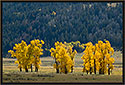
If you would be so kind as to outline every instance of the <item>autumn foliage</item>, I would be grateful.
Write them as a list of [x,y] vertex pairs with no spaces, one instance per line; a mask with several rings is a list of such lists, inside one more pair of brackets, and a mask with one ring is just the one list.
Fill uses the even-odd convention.
[[32,66],[33,64],[35,68],[35,72],[38,72],[38,70],[40,66],[41,62],[40,59],[40,55],[44,54],[41,52],[43,51],[42,46],[44,43],[44,42],[42,39],[41,41],[38,39],[34,39],[36,40],[32,40],[28,46],[25,41],[22,40],[22,42],[17,44],[15,44],[15,47],[14,45],[13,50],[9,50],[8,53],[11,53],[11,57],[16,57],[17,61],[15,61],[15,64],[18,64],[18,68],[19,68],[21,72],[23,68],[24,69],[25,69],[26,72],[28,72],[28,69],[32,69],[30,70],[33,71]]
[[97,41],[99,42],[94,45],[90,42],[86,44],[85,43],[86,48],[83,53],[85,54],[81,57],[84,63],[83,62],[84,69],[83,67],[83,72],[87,72],[88,75],[89,71],[91,75],[94,71],[95,75],[98,70],[99,74],[104,74],[108,72],[109,76],[110,74],[110,73],[113,69],[114,68],[113,64],[114,62],[114,58],[112,57],[114,53],[114,51],[112,47],[111,46],[110,42],[107,40],[105,40],[105,44],[103,41]]
[[[114,67],[113,65],[114,61],[115,61],[113,57],[112,57],[114,53],[114,49],[112,48],[110,42],[107,40],[103,40],[106,42],[100,41],[94,45],[93,46],[92,42],[89,42],[85,44],[80,44],[80,42],[79,41],[75,42],[69,42],[71,43],[63,42],[65,43],[59,42],[60,41],[55,42],[55,47],[50,49],[51,55],[53,58],[55,63],[53,65],[56,70],[56,73],[64,73],[66,74],[70,72],[71,73],[73,72],[73,68],[75,63],[74,60],[74,58],[77,53],[77,51],[73,49],[74,44],[75,45],[78,45],[84,49],[86,49],[82,52],[84,53],[81,58],[83,61],[83,72],[89,73],[92,74],[92,73],[97,74],[97,72],[100,74],[104,74],[108,73],[109,76]],[[22,40],[22,42],[17,44],[15,44],[14,48],[13,46],[13,50],[9,50],[8,52],[11,53],[11,57],[16,57],[17,61],[15,61],[15,64],[18,64],[18,68],[19,68],[21,72],[24,68],[27,73],[30,68],[32,73],[33,69],[32,65],[33,66],[35,67],[35,72],[38,72],[38,70],[40,67],[41,62],[40,57],[42,54],[43,56],[43,51],[42,47],[44,43],[44,41],[42,40],[36,39],[29,42],[31,43],[28,46],[25,41]]]
[[72,46],[70,46],[66,45],[66,41],[64,44],[61,42],[57,42],[59,41],[55,42],[55,49],[53,48],[50,49],[51,55],[51,57],[52,55],[55,61],[54,68],[56,68],[56,73],[60,73],[58,72],[63,73],[67,74],[69,72],[73,72],[74,60],[75,54],[78,52],[76,50],[72,51]]

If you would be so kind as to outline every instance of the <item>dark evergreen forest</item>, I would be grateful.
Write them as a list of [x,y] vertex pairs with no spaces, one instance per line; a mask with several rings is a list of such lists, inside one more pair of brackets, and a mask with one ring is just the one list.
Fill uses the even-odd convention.
[[[52,47],[54,47],[54,43],[57,41],[66,42],[76,41],[80,41],[82,43],[86,43],[90,41],[94,44],[98,42],[98,40],[102,40],[106,39],[110,41],[112,46],[115,50],[122,50],[123,42],[123,7],[122,3],[98,2],[6,2],[2,3],[2,56],[5,57],[9,57],[8,52],[8,50],[12,49],[15,43],[19,43],[22,39],[23,40],[27,42],[27,45],[31,40],[36,39],[41,39],[45,41],[45,45],[43,46],[44,50],[45,48],[49,49]],[[49,56],[50,54],[49,52],[45,51],[43,56]],[[55,13],[57,14],[53,14],[53,12]],[[80,52],[82,51],[77,51]]]

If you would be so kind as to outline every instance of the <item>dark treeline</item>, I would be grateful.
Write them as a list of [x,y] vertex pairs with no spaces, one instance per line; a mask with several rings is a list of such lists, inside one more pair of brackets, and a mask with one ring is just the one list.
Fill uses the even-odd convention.
[[[86,43],[90,41],[94,44],[97,43],[98,40],[102,40],[106,39],[110,41],[112,46],[116,50],[122,50],[123,34],[122,29],[123,31],[123,21],[122,23],[123,16],[123,12],[122,3],[111,3],[101,2],[103,3],[95,2],[92,3],[88,2],[73,2],[75,3],[67,2],[36,2],[38,3],[30,2],[14,2],[12,3],[8,2],[4,2],[2,5],[2,53],[3,57],[7,57],[8,55],[8,50],[12,49],[15,43],[19,43],[22,39],[23,40],[27,42],[27,45],[31,40],[36,39],[41,39],[45,41],[45,45],[43,47],[48,49],[54,46],[55,41],[59,41],[64,42],[64,41],[68,42],[75,41],[79,41],[82,43]],[[51,54],[45,50],[43,56],[47,56]],[[57,14],[53,15],[53,10]]]

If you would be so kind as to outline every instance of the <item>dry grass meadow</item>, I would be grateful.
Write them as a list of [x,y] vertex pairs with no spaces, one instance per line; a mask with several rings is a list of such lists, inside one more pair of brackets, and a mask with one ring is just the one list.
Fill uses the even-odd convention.
[[91,74],[86,75],[88,74],[82,72],[82,67],[83,69],[82,65],[83,61],[81,59],[82,53],[76,55],[75,58],[75,64],[74,71],[75,72],[66,74],[60,73],[62,74],[56,74],[56,70],[53,67],[53,65],[54,61],[52,57],[45,57],[41,58],[41,62],[42,62],[41,66],[39,70],[39,72],[30,72],[30,69],[28,73],[24,72],[24,69],[23,72],[19,72],[19,69],[17,68],[17,64],[14,64],[14,61],[17,59],[7,58],[3,58],[3,82],[6,83],[10,83],[8,82],[13,83],[11,82],[17,83],[21,82],[22,83],[32,82],[36,83],[34,82],[41,83],[45,83],[49,82],[51,83],[55,82],[54,83],[58,82],[62,83],[60,82],[73,82],[71,83],[76,82],[83,83],[90,82],[88,83],[95,82],[110,82],[115,83],[115,82],[119,83],[122,82],[122,74],[123,76],[122,69],[122,55],[120,51],[116,51],[118,52],[115,52],[113,57],[115,58],[115,65],[114,63],[115,67],[114,70],[113,70],[111,75],[106,75],[108,74],[102,75],[97,74],[95,75],[96,74],[89,75]]

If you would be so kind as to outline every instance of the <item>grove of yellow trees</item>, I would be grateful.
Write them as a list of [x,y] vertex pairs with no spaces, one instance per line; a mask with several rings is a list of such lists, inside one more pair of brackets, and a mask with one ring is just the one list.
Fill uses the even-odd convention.
[[56,73],[60,73],[59,72],[61,73],[62,72],[66,74],[69,72],[73,72],[74,60],[75,54],[78,52],[76,50],[72,51],[72,46],[70,46],[66,45],[66,41],[64,44],[61,42],[57,42],[59,41],[55,42],[55,49],[53,48],[50,49],[51,55],[51,57],[52,55],[55,61],[54,68],[56,68]]
[[[84,49],[86,49],[82,52],[84,53],[82,57],[81,58],[83,61],[83,72],[89,73],[92,74],[92,73],[96,74],[98,72],[100,74],[104,74],[108,73],[109,76],[114,67],[113,65],[114,61],[115,61],[113,57],[112,57],[114,53],[114,49],[111,46],[110,42],[107,40],[103,40],[106,42],[100,41],[94,45],[93,46],[92,42],[89,42],[85,44],[80,44],[80,42],[79,41],[67,43],[67,42],[62,43],[62,42],[57,41],[54,46],[56,47],[50,49],[51,55],[53,58],[55,62],[54,65],[53,65],[56,70],[56,73],[64,73],[66,74],[70,72],[72,73],[75,62],[74,63],[74,58],[77,53],[77,51],[75,50],[73,50],[73,46],[76,45],[78,45]],[[13,46],[13,50],[10,50],[7,52],[11,53],[11,57],[16,57],[17,61],[15,61],[15,64],[18,64],[18,68],[19,68],[21,72],[24,68],[27,73],[30,68],[32,73],[33,69],[32,65],[33,66],[35,67],[35,72],[38,72],[38,70],[40,67],[41,62],[40,57],[40,55],[43,55],[43,49],[42,49],[44,42],[43,40],[36,39],[29,42],[31,43],[28,46],[25,41],[22,40],[22,42],[17,44],[15,44],[14,48]]]
[[34,39],[36,40],[32,40],[28,46],[25,41],[22,40],[21,43],[15,44],[15,47],[14,45],[13,50],[10,50],[7,52],[11,53],[11,57],[16,57],[17,61],[14,62],[17,64],[18,64],[18,68],[19,68],[21,72],[23,67],[23,70],[24,68],[27,73],[29,68],[30,70],[31,68],[31,73],[33,71],[32,66],[33,64],[35,67],[35,72],[38,72],[38,70],[40,66],[41,62],[40,59],[40,55],[44,54],[41,52],[43,51],[42,46],[44,43],[44,42],[42,39],[41,41],[38,39]]
[[87,72],[87,75],[89,71],[91,75],[93,71],[96,75],[96,71],[100,72],[98,73],[100,74],[104,74],[108,72],[109,76],[112,69],[113,71],[113,68],[114,58],[112,57],[114,53],[114,51],[112,47],[111,46],[110,42],[107,40],[105,40],[105,44],[103,41],[97,41],[99,42],[94,45],[90,42],[89,42],[86,44],[85,45],[86,47],[83,53],[85,54],[80,58],[82,59],[84,63],[83,62],[84,69],[83,67],[83,72]]

